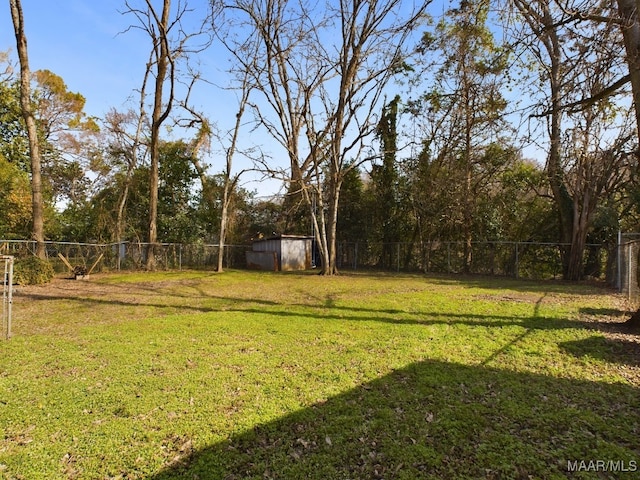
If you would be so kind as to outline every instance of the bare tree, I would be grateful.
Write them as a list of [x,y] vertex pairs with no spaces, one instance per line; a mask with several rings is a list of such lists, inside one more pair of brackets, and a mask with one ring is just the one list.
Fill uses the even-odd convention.
[[[628,81],[631,83],[636,123],[637,132],[640,136],[640,12],[640,1],[636,0],[617,0],[621,32],[623,36],[626,53],[626,60],[628,67]],[[609,19],[604,20],[609,22]]]
[[323,259],[323,273],[328,274],[337,273],[336,256],[336,231],[341,186],[347,172],[372,159],[370,144],[378,124],[377,112],[381,109],[385,92],[392,78],[405,68],[408,57],[407,44],[421,20],[429,2],[424,2],[415,8],[400,0],[373,1],[359,0],[352,1],[340,0],[339,9],[329,8],[330,16],[338,19],[338,32],[336,44],[324,49],[326,56],[323,60],[334,67],[335,81],[324,82],[321,90],[324,124],[318,132],[325,137],[326,149],[319,148],[313,149],[313,164],[315,170],[327,172],[325,181],[317,184],[327,190],[319,198],[326,198],[327,208],[326,231],[319,242]]
[[41,164],[41,156],[35,117],[31,102],[31,74],[29,66],[27,40],[24,28],[24,18],[20,0],[10,0],[10,7],[14,28],[20,65],[20,98],[22,114],[26,123],[31,163],[32,214],[33,226],[32,225],[33,238],[36,242],[36,255],[42,259],[46,258],[46,252],[44,240],[44,205],[42,191]]
[[[147,65],[145,80],[149,70],[154,69],[155,83],[151,121],[150,156],[150,184],[148,244],[146,266],[148,270],[155,270],[155,245],[157,241],[157,219],[158,197],[160,128],[169,115],[173,106],[175,82],[175,62],[169,42],[169,32],[173,25],[170,22],[170,16],[171,0],[163,0],[162,10],[159,16],[150,0],[146,0],[146,10],[133,9],[129,2],[125,2],[130,12],[134,13],[149,36],[152,42],[152,60]],[[164,85],[169,80],[169,90],[168,99],[164,100]]]
[[[238,0],[227,7],[233,14],[226,40],[242,70],[255,72],[253,83],[265,102],[251,102],[259,123],[285,148],[289,158],[289,193],[300,194],[308,206],[319,250],[323,258],[322,272],[330,275],[336,273],[336,228],[341,185],[348,171],[372,159],[370,146],[377,124],[377,113],[381,109],[385,90],[393,76],[401,70],[407,57],[406,47],[429,2],[414,7],[401,0],[368,1],[360,0],[320,4],[282,0]],[[250,32],[248,37],[238,37],[238,31]],[[266,167],[274,175],[277,169]]]
[[219,247],[217,263],[217,271],[222,272],[223,268],[224,250],[228,226],[229,222],[230,206],[232,198],[232,194],[235,190],[239,179],[244,172],[243,170],[233,174],[233,161],[234,157],[238,151],[238,143],[241,130],[244,113],[248,102],[252,87],[249,81],[248,74],[243,78],[240,88],[240,94],[238,110],[235,116],[235,121],[232,129],[230,133],[230,141],[229,145],[225,147],[225,167],[223,171],[223,194],[221,204],[220,231],[219,238]]
[[[215,18],[216,31],[220,40],[226,47],[235,61],[231,71],[238,85],[250,84],[257,95],[248,100],[247,106],[253,113],[257,123],[285,150],[288,160],[288,168],[282,169],[265,161],[260,165],[267,176],[281,179],[288,183],[286,205],[295,208],[295,204],[302,198],[311,159],[308,153],[311,147],[305,134],[305,126],[310,113],[310,102],[314,97],[320,84],[329,76],[330,66],[321,62],[320,48],[322,41],[318,34],[326,24],[325,12],[307,3],[284,0],[267,1],[263,0],[237,0],[226,5]],[[248,32],[244,36],[237,32]]]
[[[611,45],[619,44],[619,35],[612,22],[574,23],[580,18],[553,0],[540,0],[533,2],[512,0],[534,40],[526,45],[538,64],[538,73],[547,85],[547,93],[537,117],[546,119],[548,136],[547,174],[559,218],[561,242],[569,245],[563,256],[563,274],[566,279],[575,280],[583,276],[583,255],[587,235],[595,209],[604,194],[614,192],[623,177],[614,173],[621,167],[624,171],[627,158],[625,151],[629,138],[623,127],[612,122],[617,113],[609,98],[601,93],[610,85],[615,84],[615,77],[620,75],[620,58],[611,50]],[[618,127],[621,135],[610,145],[605,147],[603,131],[597,125],[607,125],[609,137]],[[529,38],[525,33],[520,32],[520,38]]]
[[116,219],[113,232],[112,241],[119,243],[122,242],[126,224],[125,212],[129,197],[134,172],[147,154],[148,145],[143,141],[143,134],[145,130],[145,121],[144,108],[139,111],[130,110],[126,112],[120,112],[113,110],[107,113],[104,121],[106,129],[105,135],[107,143],[107,156],[120,167],[124,178],[117,202]]
[[209,178],[204,167],[198,158],[198,154],[202,151],[208,150],[211,139],[215,138],[223,152],[224,160],[224,167],[222,173],[222,197],[220,201],[220,215],[217,266],[216,271],[223,272],[224,266],[224,258],[227,233],[230,221],[233,194],[241,177],[248,170],[244,169],[234,173],[233,168],[234,156],[239,153],[239,140],[243,124],[243,118],[251,90],[251,85],[248,80],[249,75],[247,71],[238,88],[240,95],[238,109],[235,115],[235,121],[232,127],[226,134],[218,131],[203,114],[198,112],[190,106],[188,97],[182,105],[191,115],[191,119],[186,123],[190,127],[200,125],[199,130],[191,143],[193,163],[200,179],[204,200],[207,196],[211,207],[213,203],[212,190]]
[[[618,28],[623,40],[621,44],[624,48],[624,60],[627,66],[627,73],[600,86],[598,90],[585,97],[567,105],[562,105],[562,109],[590,106],[596,101],[619,93],[625,85],[630,84],[633,101],[637,132],[640,136],[640,0],[618,0],[614,2],[598,2],[591,0],[555,0],[555,4],[565,13],[564,23],[578,23],[589,22],[612,25]],[[615,58],[622,58],[619,52],[622,50],[617,50],[611,53]]]

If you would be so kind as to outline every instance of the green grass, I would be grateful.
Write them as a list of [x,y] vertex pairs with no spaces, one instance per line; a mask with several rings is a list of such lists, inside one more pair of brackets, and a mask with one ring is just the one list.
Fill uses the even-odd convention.
[[277,274],[232,271],[220,275],[204,272],[98,275],[86,281],[58,280],[48,286],[20,287],[14,297],[13,339],[0,343],[0,476],[9,479],[121,478],[254,479],[581,478],[634,478],[638,472],[567,472],[568,461],[612,461],[628,468],[640,463],[640,359],[637,336],[616,333],[610,322],[622,321],[621,298],[594,286],[473,278],[348,274],[331,279],[309,274]]

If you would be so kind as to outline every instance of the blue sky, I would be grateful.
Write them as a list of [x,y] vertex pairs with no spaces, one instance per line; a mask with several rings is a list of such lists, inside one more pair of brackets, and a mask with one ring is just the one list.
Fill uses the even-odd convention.
[[[86,113],[101,118],[111,109],[124,110],[129,107],[136,108],[137,97],[135,90],[140,88],[149,51],[149,38],[140,30],[127,28],[136,23],[135,16],[120,13],[125,10],[124,0],[22,0],[30,60],[31,70],[47,69],[62,77],[70,91],[81,93],[86,99]],[[226,57],[220,49],[211,48],[198,57],[200,71],[207,80],[219,86],[201,82],[194,98],[194,107],[222,126],[233,121],[236,107],[235,95],[220,88],[228,81],[224,72],[227,67]],[[8,1],[0,1],[0,51],[12,50],[15,60],[15,40]],[[257,175],[252,175],[250,183],[243,186],[250,190],[257,190],[259,195],[268,195],[279,191],[280,182],[256,183]],[[283,152],[273,145],[273,140],[246,132],[242,138],[249,143],[270,144],[275,151],[265,153],[283,156]],[[209,0],[189,0],[189,7],[197,9],[198,16],[205,11]],[[214,155],[206,160],[211,166],[210,173],[221,171],[222,158]],[[440,13],[445,2],[435,0],[430,11]],[[237,159],[235,170],[249,167]],[[143,5],[143,0],[130,0],[135,5]]]
[[[124,0],[22,0],[31,71],[48,69],[63,78],[69,90],[83,95],[86,99],[86,114],[102,118],[111,109],[124,110],[130,107],[135,108],[139,99],[135,90],[140,88],[149,54],[150,44],[148,37],[138,29],[126,29],[137,22],[134,16],[120,13],[125,9]],[[200,83],[193,99],[194,106],[216,121],[222,122],[226,118],[234,120],[235,102],[234,95],[223,90],[219,86],[224,86],[226,61],[213,49],[209,50],[198,58],[200,68],[207,80],[219,83],[218,87],[204,82]],[[13,58],[17,62],[14,33],[8,2],[3,0],[0,4],[0,51],[11,50]],[[260,195],[276,193],[280,183],[255,183],[255,175],[244,177],[251,182],[244,185],[250,191],[257,190]],[[220,172],[222,163],[219,158],[208,158],[211,173]],[[190,0],[189,7],[205,10],[208,0]],[[238,162],[237,169],[249,167]],[[142,5],[142,1],[134,0],[131,4]]]
[[[62,0],[58,1],[42,0],[22,0],[31,70],[48,69],[62,77],[70,90],[84,95],[87,101],[86,110],[88,114],[102,117],[111,107],[122,108],[131,92],[140,85],[148,49],[143,37],[137,32],[122,33],[133,19],[118,12],[124,5],[118,0]],[[15,40],[8,2],[4,1],[0,8],[0,50],[11,50],[15,54]]]

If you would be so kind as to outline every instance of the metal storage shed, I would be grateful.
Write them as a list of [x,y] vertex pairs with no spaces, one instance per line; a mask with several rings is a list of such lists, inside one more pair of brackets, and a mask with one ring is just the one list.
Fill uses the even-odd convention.
[[281,235],[258,240],[252,243],[252,250],[246,252],[247,264],[249,268],[262,270],[279,271],[306,270],[312,268],[312,258],[313,238],[308,236],[286,235]]

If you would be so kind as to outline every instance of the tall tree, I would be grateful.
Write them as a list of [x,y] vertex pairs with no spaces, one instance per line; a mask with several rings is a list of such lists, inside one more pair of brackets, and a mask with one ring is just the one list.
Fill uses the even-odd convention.
[[[163,0],[162,9],[159,13],[150,0],[145,0],[146,10],[133,8],[127,0],[126,4],[129,12],[134,13],[145,31],[149,35],[152,45],[151,61],[147,65],[147,72],[145,76],[145,81],[149,71],[153,69],[155,82],[154,89],[150,131],[149,224],[146,266],[148,270],[155,270],[155,249],[158,238],[157,227],[160,145],[160,130],[170,113],[174,103],[175,71],[174,53],[171,49],[169,35],[175,23],[170,23],[171,0]],[[169,82],[169,88],[168,99],[164,98],[164,88],[167,81]]]
[[[244,113],[247,106],[252,88],[252,85],[247,74],[241,79],[238,110],[235,116],[235,121],[230,133],[229,144],[223,147],[225,160],[223,172],[223,187],[221,203],[219,239],[219,246],[217,262],[217,271],[222,273],[226,241],[227,241],[231,212],[231,205],[238,182],[244,170],[233,174],[233,161],[235,156],[238,152],[238,145],[241,132]],[[221,144],[226,142],[221,139]]]
[[[125,0],[126,12],[136,17],[138,25],[130,27],[142,30],[151,39],[151,48],[149,60],[146,67],[141,95],[145,96],[145,90],[148,79],[152,78],[153,86],[152,110],[150,120],[150,130],[149,153],[150,158],[149,189],[148,242],[146,264],[146,269],[155,270],[155,251],[158,238],[157,222],[158,210],[158,195],[161,128],[169,117],[175,105],[177,85],[178,61],[188,62],[190,55],[200,52],[210,45],[210,35],[205,33],[205,26],[209,17],[207,9],[199,27],[195,28],[186,25],[186,16],[194,11],[190,8],[187,0],[179,1],[172,16],[171,0],[163,0],[161,11],[154,6],[152,0],[145,0],[142,7],[134,6],[135,0]],[[141,109],[144,110],[144,103],[141,101]]]
[[[450,9],[432,32],[426,32],[422,40],[421,49],[425,56],[427,64],[434,72],[432,85],[427,86],[428,90],[411,109],[418,114],[418,122],[425,122],[424,150],[420,155],[415,186],[421,186],[426,181],[430,189],[435,188],[439,191],[415,189],[416,204],[426,204],[419,196],[432,194],[446,201],[441,195],[446,191],[449,205],[441,205],[439,216],[449,225],[448,229],[463,240],[463,270],[469,273],[472,262],[472,242],[478,233],[478,211],[480,199],[488,192],[491,178],[501,172],[515,157],[504,152],[510,152],[507,125],[504,118],[507,104],[502,91],[506,90],[505,73],[508,63],[508,52],[496,42],[489,25],[490,3],[485,0],[462,1],[458,7]],[[426,212],[420,212],[420,219],[429,221]],[[505,145],[501,149],[495,145]],[[420,175],[427,176],[419,180]]]
[[[625,172],[627,159],[625,150],[629,137],[623,126],[615,124],[620,117],[606,95],[602,94],[620,73],[620,59],[613,55],[610,46],[621,42],[613,23],[599,22],[575,24],[577,17],[562,5],[550,0],[527,1],[513,0],[533,41],[525,45],[538,66],[536,73],[547,87],[542,100],[543,112],[536,116],[545,119],[548,133],[547,174],[557,211],[560,230],[560,242],[568,246],[563,251],[563,277],[569,280],[579,280],[583,274],[583,253],[593,214],[602,198],[620,185],[621,176],[614,172]],[[617,129],[619,136],[608,147],[605,142]],[[607,125],[608,135],[604,135],[597,125]],[[520,31],[519,38],[530,38]]]
[[393,253],[392,243],[401,241],[399,229],[400,217],[399,169],[397,164],[398,136],[397,128],[400,98],[398,95],[384,106],[380,120],[377,126],[376,133],[381,145],[382,164],[372,164],[371,177],[372,183],[371,188],[376,199],[375,224],[379,229],[378,239],[382,244],[379,262],[379,267],[388,268],[391,264]]
[[321,33],[328,21],[322,6],[287,0],[238,0],[229,2],[215,19],[217,35],[234,58],[232,72],[238,85],[249,84],[253,89],[255,94],[248,102],[247,106],[254,115],[257,123],[283,148],[288,160],[287,169],[265,162],[259,165],[266,175],[281,179],[287,183],[287,194],[284,207],[290,214],[285,229],[295,228],[300,202],[308,195],[307,187],[311,158],[308,152],[314,148],[315,139],[312,132],[305,128],[312,113],[310,102],[318,96],[318,88],[330,75],[331,66],[322,62],[320,51],[322,42]]
[[41,155],[37,127],[31,100],[31,90],[30,86],[31,78],[28,56],[27,40],[24,27],[24,18],[20,0],[10,0],[10,6],[15,34],[20,65],[20,100],[22,112],[27,128],[31,166],[32,213],[33,229],[32,234],[36,244],[36,255],[44,259],[46,255],[44,232],[44,205],[42,189],[41,164]]
[[407,44],[422,20],[426,9],[430,2],[423,2],[417,6],[398,0],[372,1],[358,0],[352,1],[340,0],[339,10],[333,10],[333,14],[339,21],[339,32],[335,46],[324,50],[326,56],[324,61],[334,65],[335,81],[323,82],[322,89],[323,116],[326,120],[319,131],[326,135],[326,148],[323,154],[314,153],[313,163],[316,169],[320,168],[327,172],[325,181],[327,202],[326,238],[321,238],[324,274],[333,274],[337,272],[336,259],[337,220],[342,182],[348,171],[369,160],[370,153],[368,145],[377,127],[376,109],[380,108],[384,94],[392,78],[406,68],[409,55]]
[[[277,139],[287,152],[290,161],[289,192],[299,193],[307,205],[322,258],[322,272],[330,275],[336,273],[336,229],[341,185],[347,173],[370,159],[369,145],[377,124],[377,116],[388,82],[405,66],[407,42],[421,18],[429,2],[423,2],[417,8],[401,0],[368,1],[360,0],[311,5],[305,2],[288,1],[240,0],[230,4],[229,11],[241,13],[235,22],[227,22],[235,28],[228,38],[238,38],[232,50],[242,69],[255,72],[255,89],[263,94],[266,103],[253,103],[258,122]],[[246,37],[237,37],[239,31],[250,34]]]

